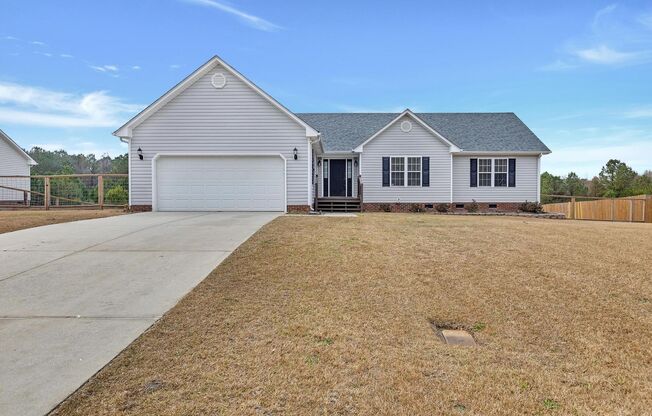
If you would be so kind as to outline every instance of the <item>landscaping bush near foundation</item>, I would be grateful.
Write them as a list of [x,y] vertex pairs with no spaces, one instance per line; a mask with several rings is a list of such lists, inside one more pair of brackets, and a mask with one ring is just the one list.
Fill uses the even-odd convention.
[[418,213],[419,212],[423,212],[425,211],[424,207],[420,204],[418,204],[414,203],[416,204],[411,204],[409,210],[412,212]]
[[381,211],[386,212],[391,212],[391,208],[389,204],[380,204],[379,207]]
[[449,205],[444,203],[440,203],[435,206],[436,211],[442,213],[450,212],[449,211],[450,208]]
[[536,202],[532,202],[526,201],[525,202],[519,205],[519,211],[531,213],[542,213],[543,211],[543,207],[540,203]]

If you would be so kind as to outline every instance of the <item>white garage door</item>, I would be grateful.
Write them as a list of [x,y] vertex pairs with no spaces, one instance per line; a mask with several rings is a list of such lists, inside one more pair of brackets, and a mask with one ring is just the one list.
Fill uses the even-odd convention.
[[161,156],[156,161],[156,209],[160,211],[285,211],[285,163],[279,156]]

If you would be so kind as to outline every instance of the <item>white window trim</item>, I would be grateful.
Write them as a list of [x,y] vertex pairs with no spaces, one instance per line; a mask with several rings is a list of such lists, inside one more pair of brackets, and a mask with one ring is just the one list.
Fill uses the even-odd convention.
[[[421,156],[406,156],[397,155],[393,156],[389,156],[390,160],[390,170],[389,168],[390,175],[390,187],[399,188],[405,187],[416,188],[422,187],[423,157]],[[409,173],[408,164],[408,158],[418,158],[420,161],[420,167],[419,174],[420,172],[419,181],[419,185],[408,185],[408,171]],[[398,171],[392,171],[392,158],[403,158],[404,166],[403,172],[404,180],[404,185],[392,185],[392,172],[400,172]],[[415,170],[411,172],[416,172]]]
[[[500,188],[507,188],[509,184],[509,158],[494,158],[492,162],[492,186]],[[503,186],[499,186],[495,185],[495,178],[496,174],[505,174],[505,185]],[[498,160],[503,160],[506,162],[505,165],[505,172],[497,172],[496,167],[496,161]]]
[[[503,157],[497,157],[495,158],[477,158],[478,162],[477,173],[477,177],[476,179],[477,183],[477,187],[484,188],[495,188],[493,187],[502,188],[509,188],[509,158]],[[495,186],[495,173],[504,173],[507,175],[506,180],[506,186]],[[496,172],[496,160],[507,160],[507,172]],[[491,160],[490,168],[491,168],[489,172],[480,172],[480,160]],[[491,177],[491,185],[480,185],[480,173],[485,174],[489,173]]]

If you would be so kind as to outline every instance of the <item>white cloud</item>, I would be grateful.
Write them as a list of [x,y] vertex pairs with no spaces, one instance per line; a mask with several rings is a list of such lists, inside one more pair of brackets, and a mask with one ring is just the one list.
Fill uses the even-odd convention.
[[59,57],[64,58],[73,58],[73,55],[67,54],[60,54]]
[[31,41],[30,44],[40,46],[45,46],[46,44],[46,43],[39,41]]
[[571,171],[578,173],[578,175],[591,178],[598,173],[603,165],[610,159],[618,159],[626,163],[637,171],[641,172],[652,167],[648,155],[652,154],[652,140],[613,145],[602,145],[598,147],[584,146],[572,146],[560,148],[554,148],[552,153],[542,158],[542,171],[547,171],[556,174],[564,175]]
[[94,141],[88,141],[87,138],[73,137],[69,137],[64,139],[67,144],[65,145],[60,142],[52,143],[34,143],[29,146],[30,149],[34,147],[39,147],[45,150],[51,151],[64,150],[69,154],[93,154],[99,158],[106,154],[107,154],[113,157],[123,154],[127,151],[127,145],[112,138],[107,142],[111,145],[106,147],[107,139],[97,139]]
[[578,175],[590,178],[598,173],[603,165],[610,159],[618,159],[626,163],[637,171],[641,172],[652,167],[652,161],[649,156],[652,152],[652,133],[646,129],[628,125],[612,125],[600,127],[592,126],[580,128],[544,131],[547,129],[541,129],[540,136],[544,142],[548,144],[553,153],[542,158],[542,169],[555,174],[564,175],[571,171],[578,173]]
[[639,16],[637,20],[638,20],[638,22],[645,26],[649,29],[652,29],[652,13],[648,14],[644,14]]
[[93,65],[89,65],[89,67],[99,72],[118,72],[119,70],[118,66],[112,65],[103,65],[99,66]]
[[169,65],[169,68],[172,69],[176,69],[180,68],[181,65],[177,64],[173,64]]
[[652,106],[646,106],[648,107],[643,107],[635,108],[631,110],[624,112],[623,115],[626,118],[652,118]]
[[54,56],[50,53],[44,52],[41,52],[37,51],[33,53],[47,57],[51,57]]
[[37,143],[35,144],[31,144],[29,147],[30,149],[36,147],[49,151],[54,151],[61,150],[65,149],[63,145],[58,143],[43,143],[41,144]]
[[282,29],[281,27],[260,17],[246,13],[229,5],[213,0],[185,0],[186,2],[217,9],[224,12],[235,16],[243,22],[256,29],[269,32],[273,32]]
[[549,64],[543,66],[539,68],[539,70],[544,71],[548,71],[553,72],[570,70],[573,69],[577,67],[577,65],[571,64],[562,60],[559,59]]
[[650,51],[620,52],[603,44],[592,48],[582,49],[574,51],[575,55],[581,59],[592,63],[601,64],[616,64],[639,63],[648,60],[652,57]]
[[142,109],[141,105],[125,103],[120,99],[110,95],[105,91],[96,91],[85,94],[76,94],[53,91],[46,89],[18,84],[0,82],[0,123],[58,127],[115,127],[131,115]]
[[20,40],[19,38],[12,36],[4,36],[3,39],[6,40],[16,41]]
[[140,66],[136,65],[135,65],[130,68],[133,70],[140,70],[141,68]]
[[617,8],[617,4],[612,4],[598,10],[594,15],[592,26],[593,26],[594,30],[596,30],[601,22],[602,18],[610,14]]
[[590,65],[596,65],[622,67],[628,65],[637,65],[652,62],[652,38],[648,29],[652,29],[652,14],[645,14],[613,3],[596,11],[582,32],[566,41],[560,51],[563,55],[554,62],[539,68],[539,70],[552,71],[560,71]]

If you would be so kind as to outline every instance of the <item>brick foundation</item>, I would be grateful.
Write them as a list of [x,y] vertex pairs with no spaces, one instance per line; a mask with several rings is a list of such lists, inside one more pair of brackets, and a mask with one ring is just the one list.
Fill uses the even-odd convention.
[[[437,212],[436,207],[441,203],[424,204],[426,203],[362,203],[362,210],[365,212]],[[495,208],[490,208],[494,203],[476,203],[478,206],[478,212],[517,212],[521,203],[495,203]],[[473,202],[457,202],[452,204],[444,203],[449,208],[449,212],[467,212],[468,208],[454,208],[461,203],[467,207]],[[432,205],[432,208],[426,208],[426,205]]]
[[152,205],[131,205],[128,210],[131,212],[147,212],[152,211]]
[[308,205],[288,205],[287,208],[287,212],[290,213],[306,213],[306,214],[310,212],[310,206]]
[[[307,213],[311,210],[309,205],[288,205],[286,210],[290,213]],[[130,212],[147,212],[152,211],[152,205],[132,205],[128,208]]]

